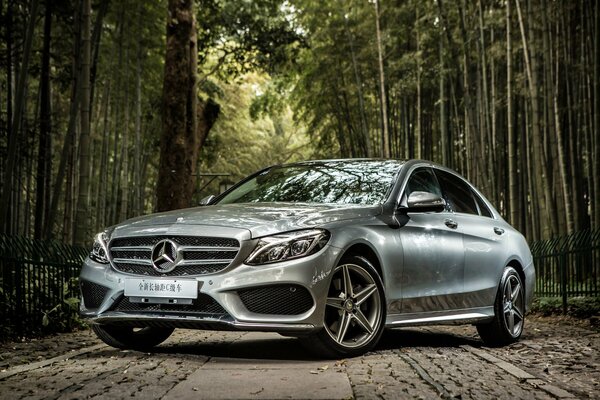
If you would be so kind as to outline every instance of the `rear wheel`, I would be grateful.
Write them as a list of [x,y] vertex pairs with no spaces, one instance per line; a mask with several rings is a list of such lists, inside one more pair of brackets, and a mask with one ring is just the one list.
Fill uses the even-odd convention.
[[324,328],[317,333],[306,338],[301,338],[307,347],[318,354],[333,357],[357,356],[366,352],[373,348],[379,340],[382,334],[386,315],[384,291],[380,276],[374,268],[365,258],[357,256],[350,256],[342,259],[338,266],[334,269],[327,297],[324,318]]
[[517,341],[521,335],[524,327],[525,301],[525,297],[524,288],[520,277],[516,270],[510,266],[505,268],[499,287],[494,306],[495,316],[491,323],[477,325],[477,330],[484,343],[490,346],[503,346]]
[[144,351],[148,350],[158,345],[166,340],[171,335],[174,330],[173,328],[165,328],[149,327],[139,328],[104,325],[99,325],[93,324],[92,329],[97,336],[106,344],[113,347],[123,349],[130,349]]

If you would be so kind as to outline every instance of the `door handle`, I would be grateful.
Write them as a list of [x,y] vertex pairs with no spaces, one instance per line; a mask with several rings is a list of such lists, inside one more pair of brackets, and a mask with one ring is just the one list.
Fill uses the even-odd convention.
[[458,223],[455,221],[451,219],[446,219],[444,222],[446,226],[447,226],[452,229],[456,229],[458,227]]
[[501,235],[505,232],[504,229],[498,227],[494,227],[494,231],[497,235]]

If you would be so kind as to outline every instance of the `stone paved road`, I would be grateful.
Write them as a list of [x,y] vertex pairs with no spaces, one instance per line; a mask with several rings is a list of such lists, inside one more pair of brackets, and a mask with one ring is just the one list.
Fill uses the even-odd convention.
[[0,345],[0,399],[82,399],[86,398],[203,399],[402,399],[406,398],[513,399],[600,398],[600,331],[575,320],[559,319],[529,318],[524,336],[519,343],[501,349],[483,348],[473,327],[437,327],[409,328],[386,332],[376,350],[362,357],[340,360],[321,360],[312,356],[302,348],[296,339],[286,338],[274,334],[217,332],[179,330],[153,353],[121,351],[104,346],[87,330],[23,343],[7,343]]

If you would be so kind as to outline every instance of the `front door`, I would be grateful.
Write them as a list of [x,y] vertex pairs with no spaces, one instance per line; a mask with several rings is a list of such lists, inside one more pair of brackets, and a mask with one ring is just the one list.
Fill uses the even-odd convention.
[[[403,314],[444,311],[461,308],[464,277],[464,251],[463,238],[461,233],[454,224],[452,212],[447,211],[441,212],[412,212],[408,214],[408,222],[399,230],[403,251],[403,271],[402,282],[403,296],[401,308]],[[433,193],[441,196],[442,192],[431,167],[418,167],[411,174],[405,187],[402,199],[406,200],[412,191],[423,191]]]

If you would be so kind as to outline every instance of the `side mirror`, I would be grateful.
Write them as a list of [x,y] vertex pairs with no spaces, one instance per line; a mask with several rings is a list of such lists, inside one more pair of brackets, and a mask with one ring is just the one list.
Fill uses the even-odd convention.
[[440,212],[444,210],[446,206],[446,203],[444,199],[437,195],[429,192],[417,191],[413,191],[409,196],[407,200],[407,206],[399,208],[405,212]]
[[205,206],[209,205],[213,202],[216,197],[217,196],[211,195],[205,197],[200,201],[199,205],[201,206]]

